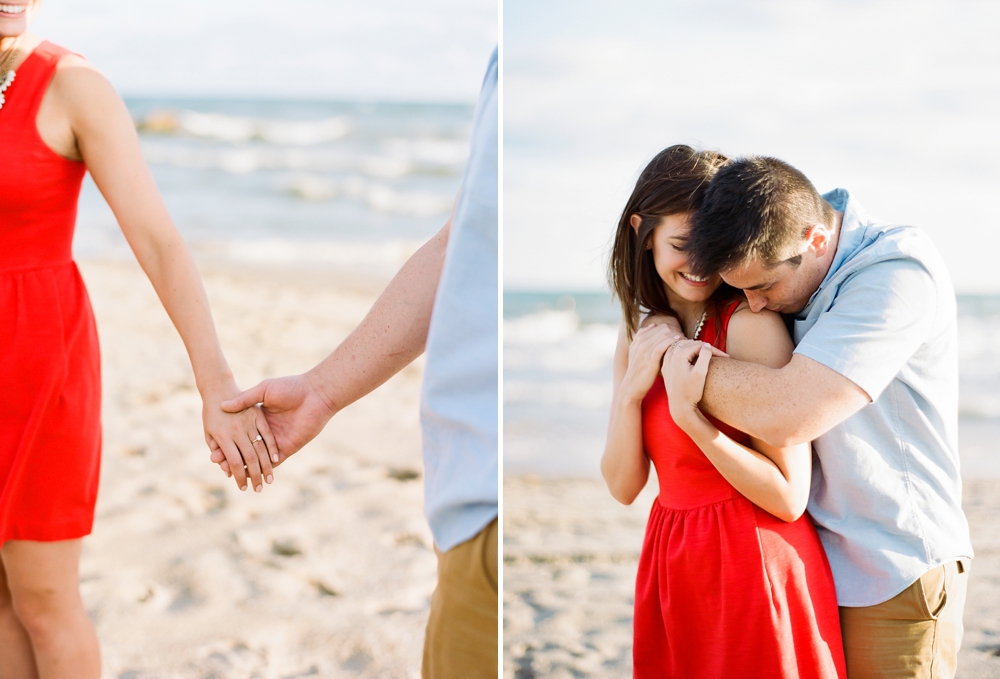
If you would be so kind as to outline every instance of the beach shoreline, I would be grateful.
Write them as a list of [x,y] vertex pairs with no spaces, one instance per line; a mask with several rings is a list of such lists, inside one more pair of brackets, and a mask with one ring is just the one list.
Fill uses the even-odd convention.
[[[102,349],[104,441],[101,484],[93,533],[84,540],[81,574],[83,600],[101,639],[105,677],[139,679],[166,677],[419,677],[424,626],[437,571],[432,538],[424,516],[418,406],[423,363],[417,360],[365,399],[339,413],[317,439],[275,471],[275,483],[259,494],[239,491],[210,460],[201,425],[201,405],[184,346],[135,261],[78,260],[94,307]],[[198,259],[221,342],[239,385],[246,388],[267,377],[303,372],[327,355],[361,320],[389,278],[358,278],[351,270],[266,266]]]
[[[635,575],[649,511],[656,494],[655,480],[650,482],[631,507],[614,502],[601,480],[592,479],[548,478],[528,475],[504,477],[504,679],[560,679],[583,676],[625,679],[632,676],[631,649]],[[959,658],[958,679],[983,679],[1000,677],[1000,479],[965,480],[963,505],[969,519],[976,558],[972,561],[965,617],[965,634]]]

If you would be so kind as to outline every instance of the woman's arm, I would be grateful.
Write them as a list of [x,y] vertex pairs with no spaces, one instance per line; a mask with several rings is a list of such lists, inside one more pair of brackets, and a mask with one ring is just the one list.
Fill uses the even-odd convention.
[[[254,488],[259,492],[263,481],[271,482],[273,471],[268,452],[277,453],[264,417],[255,407],[236,415],[222,412],[219,403],[239,393],[216,334],[205,292],[192,258],[169,215],[141,153],[135,128],[127,109],[108,81],[78,56],[64,57],[49,89],[40,115],[56,120],[62,111],[76,147],[65,155],[82,159],[115,215],[126,238],[184,342],[203,401],[203,417],[207,441],[215,441],[225,453],[240,489],[246,489],[245,463]],[[253,443],[259,431],[265,440]]]
[[605,450],[601,462],[602,474],[613,497],[624,504],[631,504],[648,481],[650,461],[645,453],[642,439],[641,402],[656,378],[662,358],[675,334],[664,325],[650,325],[640,329],[629,344],[623,323],[619,335],[614,360],[613,398]]
[[[751,437],[750,448],[737,443],[722,433],[702,414],[697,405],[702,396],[710,355],[701,343],[684,341],[669,353],[664,363],[663,373],[668,392],[671,414],[677,424],[693,439],[723,476],[750,501],[782,520],[793,521],[805,511],[810,487],[811,453],[809,443],[783,448],[775,447]],[[737,311],[730,320],[727,339],[727,351],[733,359],[779,368],[788,363],[792,354],[793,346],[783,322],[778,314],[766,311],[755,313],[745,308]]]

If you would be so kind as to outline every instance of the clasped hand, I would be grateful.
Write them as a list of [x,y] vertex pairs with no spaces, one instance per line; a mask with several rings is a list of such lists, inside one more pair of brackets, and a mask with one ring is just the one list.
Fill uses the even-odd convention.
[[277,446],[265,417],[257,408],[248,408],[233,412],[224,411],[220,404],[224,397],[231,397],[236,390],[235,386],[226,393],[206,396],[203,405],[203,424],[207,443],[212,451],[228,462],[228,467],[240,490],[246,490],[248,480],[256,492],[261,492],[264,483],[273,483],[273,462],[277,460]]
[[728,354],[705,342],[687,339],[682,336],[676,336],[668,347],[663,360],[661,370],[668,398],[671,416],[677,425],[686,430],[693,421],[703,418],[698,406],[703,396],[709,364],[712,356],[728,356]]
[[[260,430],[269,455],[268,469],[278,466],[316,436],[337,411],[324,397],[314,383],[314,378],[308,374],[269,379],[221,403],[221,411],[229,417],[252,417],[255,422],[264,424]],[[233,476],[241,489],[245,488],[240,476],[245,477],[243,466],[252,472],[252,465],[245,459],[233,454],[224,447],[209,441],[211,461],[219,465],[228,476]]]
[[[713,355],[728,356],[725,352],[703,342],[686,339],[680,329],[680,325],[676,318],[656,315],[648,317],[634,336],[629,348],[628,366],[622,382],[623,392],[640,400],[648,391],[659,373],[663,374],[671,405],[676,401],[696,406],[703,391],[708,359]],[[708,353],[704,365],[696,370],[694,364],[703,346]],[[679,360],[676,366],[670,366],[678,355],[688,356],[686,368],[683,360]],[[689,355],[692,349],[696,352],[693,357]],[[684,349],[679,355],[676,349]]]

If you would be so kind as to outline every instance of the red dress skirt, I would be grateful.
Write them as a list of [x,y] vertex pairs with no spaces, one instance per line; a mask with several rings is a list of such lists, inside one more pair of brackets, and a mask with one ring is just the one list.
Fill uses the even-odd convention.
[[[634,624],[634,677],[639,678],[825,678],[846,676],[838,609],[831,570],[815,529],[807,514],[788,524],[754,505],[729,484],[692,440],[671,419],[663,378],[659,376],[642,403],[643,443],[657,473],[660,490],[649,519],[637,575]],[[725,350],[725,330],[738,302],[729,303],[722,308],[720,333],[713,318],[706,321],[702,337]],[[749,436],[715,421],[722,432],[746,445]]]
[[7,540],[55,541],[82,537],[91,531],[98,487],[101,440],[100,413],[100,366],[98,341],[90,303],[71,251],[80,188],[86,170],[84,164],[62,158],[44,144],[35,126],[38,108],[59,60],[67,51],[45,41],[16,70],[16,75],[5,94],[6,102],[0,110],[0,398],[0,546]]

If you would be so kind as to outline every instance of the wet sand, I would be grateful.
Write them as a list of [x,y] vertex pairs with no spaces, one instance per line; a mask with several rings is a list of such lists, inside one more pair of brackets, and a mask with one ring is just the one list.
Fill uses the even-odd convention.
[[[94,304],[102,347],[104,444],[101,487],[94,532],[86,539],[81,571],[83,598],[101,637],[105,677],[117,679],[189,678],[419,677],[423,632],[437,565],[423,512],[418,404],[422,362],[414,363],[366,399],[338,414],[320,437],[275,471],[275,483],[260,494],[241,491],[209,461],[200,419],[201,404],[182,343],[137,264],[87,261],[80,264]],[[327,273],[200,263],[224,349],[240,385],[248,388],[264,377],[303,372],[327,355],[362,318],[385,282]]]
[[[655,495],[655,482],[649,485],[632,506],[625,507],[613,500],[600,480],[548,479],[526,476],[504,479],[504,679],[599,677],[622,679],[631,677],[632,608],[634,580],[648,512]],[[1000,678],[1000,480],[982,479],[965,482],[964,505],[970,522],[976,557],[972,563],[965,619],[966,630],[959,663],[959,679]]]

